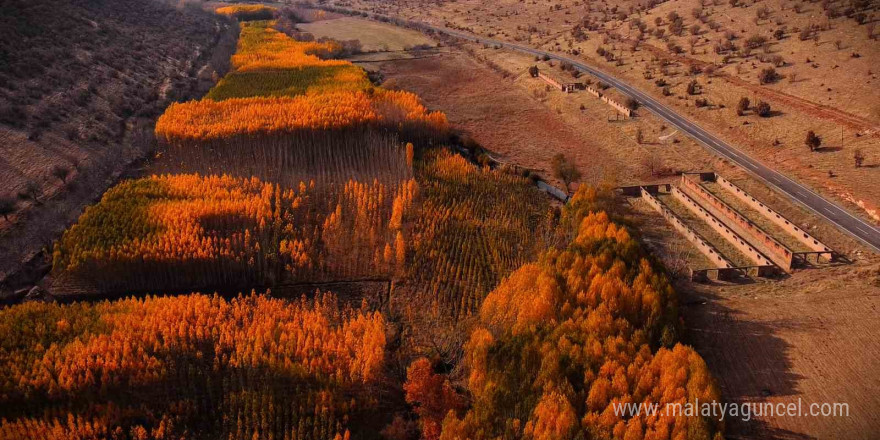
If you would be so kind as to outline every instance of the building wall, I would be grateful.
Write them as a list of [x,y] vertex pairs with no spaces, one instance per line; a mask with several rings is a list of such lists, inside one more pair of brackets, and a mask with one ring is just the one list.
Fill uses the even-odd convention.
[[737,225],[751,238],[762,245],[772,255],[768,255],[786,272],[791,271],[792,251],[778,241],[732,207],[718,198],[698,183],[683,175],[681,179],[681,186],[701,201],[712,207],[727,220]]

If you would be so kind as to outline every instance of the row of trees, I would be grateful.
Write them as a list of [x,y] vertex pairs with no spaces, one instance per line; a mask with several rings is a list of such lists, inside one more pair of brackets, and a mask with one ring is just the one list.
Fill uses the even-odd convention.
[[174,175],[152,177],[124,182],[108,191],[99,204],[89,208],[56,245],[54,253],[54,274],[72,280],[87,280],[103,291],[159,291],[225,287],[236,288],[285,282],[374,277],[387,277],[403,271],[408,239],[404,237],[402,227],[403,217],[413,210],[420,189],[412,178],[394,186],[350,181],[340,187],[317,189],[313,183],[301,183],[297,189],[287,189],[252,178],[244,179],[225,176]]
[[254,4],[252,5],[234,5],[218,8],[214,11],[219,14],[235,18],[242,21],[251,20],[268,20],[274,17],[277,11],[276,8],[259,4]]
[[421,295],[441,313],[464,318],[477,310],[486,294],[505,276],[522,264],[533,259],[547,239],[553,220],[548,202],[526,179],[499,171],[478,168],[459,155],[443,150],[428,151],[416,167],[423,197],[420,205],[411,211],[412,250],[407,265],[407,281],[416,295]]
[[370,392],[375,386],[385,354],[385,323],[380,313],[341,307],[332,295],[319,295],[313,300],[286,301],[253,294],[231,300],[202,295],[195,295],[62,306],[54,304],[25,304],[0,311],[0,389],[0,438],[130,438],[139,439],[220,438],[349,439],[349,422],[376,403]]
[[329,93],[291,97],[258,97],[229,99],[221,101],[206,100],[172,104],[158,120],[156,126],[156,136],[167,142],[194,140],[213,140],[242,135],[257,135],[286,134],[310,130],[321,131],[366,126],[376,126],[394,129],[401,125],[419,126],[429,133],[445,132],[449,127],[444,113],[427,111],[416,96],[407,92],[378,89],[369,89],[365,91]]
[[232,57],[232,64],[237,72],[275,70],[285,70],[289,71],[305,67],[315,66],[319,67],[350,66],[350,62],[342,60],[327,60],[325,55],[334,53],[340,49],[339,43],[332,41],[297,41],[274,29],[275,21],[249,21],[241,24],[241,30],[237,51]]

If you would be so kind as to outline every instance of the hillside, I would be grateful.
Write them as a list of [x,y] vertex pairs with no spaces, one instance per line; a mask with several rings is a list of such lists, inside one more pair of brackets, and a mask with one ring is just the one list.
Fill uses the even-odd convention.
[[225,73],[238,30],[235,23],[192,5],[146,0],[55,0],[5,2],[0,25],[5,31],[0,46],[0,147],[3,159],[0,165],[0,177],[5,183],[1,196],[7,220],[0,222],[0,280],[4,280],[3,290],[14,290],[31,275],[14,271],[21,262],[35,258],[40,248],[48,245],[80,212],[84,204],[93,200],[132,162],[143,157],[154,148],[151,132],[154,120],[170,102],[205,93],[217,74]]

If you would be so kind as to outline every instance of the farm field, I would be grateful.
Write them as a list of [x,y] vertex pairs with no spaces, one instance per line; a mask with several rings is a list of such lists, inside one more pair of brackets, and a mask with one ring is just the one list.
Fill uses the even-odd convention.
[[716,440],[724,437],[725,422],[702,414],[618,414],[618,403],[679,404],[720,400],[721,390],[700,355],[683,343],[678,295],[662,263],[638,239],[607,180],[578,185],[565,205],[557,204],[518,168],[495,163],[470,139],[457,133],[445,114],[412,92],[375,83],[348,61],[332,57],[344,44],[333,40],[311,41],[288,23],[301,17],[296,9],[233,3],[213,11],[234,21],[240,34],[230,70],[203,98],[170,103],[155,123],[156,154],[145,167],[154,174],[122,179],[88,207],[51,247],[52,272],[15,303],[0,311],[0,439],[36,438],[129,439],[294,439],[585,438],[589,436],[667,439],[684,437]]
[[436,46],[436,42],[419,32],[387,24],[351,17],[344,17],[321,19],[298,25],[301,30],[311,33],[317,38],[328,38],[339,41],[350,40],[357,40],[361,43],[363,50],[368,52],[373,51],[394,52],[417,46]]
[[[419,93],[431,107],[445,110],[453,126],[459,126],[499,159],[536,170],[551,181],[549,160],[556,151],[567,153],[584,169],[584,180],[602,181],[610,174],[622,185],[677,180],[671,177],[651,176],[637,157],[647,151],[680,170],[713,169],[796,222],[834,248],[854,260],[854,264],[798,271],[781,281],[757,281],[752,283],[701,285],[679,280],[675,287],[682,291],[686,337],[708,360],[708,366],[719,378],[725,400],[743,402],[825,401],[837,396],[860,407],[859,428],[835,418],[756,417],[752,422],[732,421],[727,428],[732,438],[848,438],[877,429],[866,415],[878,409],[880,403],[863,388],[851,386],[865,380],[851,376],[856,369],[875,364],[878,347],[868,322],[874,319],[878,260],[833,227],[784,199],[741,171],[711,157],[687,138],[677,136],[679,143],[664,143],[657,138],[670,133],[651,115],[640,115],[637,123],[605,122],[609,109],[587,94],[534,93],[545,88],[524,73],[533,60],[501,50],[464,44],[463,49],[425,59],[376,63],[375,69],[384,73],[387,85]],[[630,224],[641,233],[643,240],[672,269],[681,258],[698,267],[705,259],[650,208],[631,198],[632,208],[622,208]],[[588,131],[603,139],[622,139],[614,148],[598,149],[589,140]],[[633,140],[640,127],[648,140],[641,149]],[[608,163],[621,164],[607,174],[594,169]],[[838,370],[835,357],[852,359]],[[786,240],[777,230],[767,227],[775,238]],[[853,343],[847,335],[857,333],[861,342]],[[565,140],[557,141],[561,133],[573,133]],[[827,348],[835,340],[839,349]],[[480,103],[479,111],[473,111],[474,103]],[[751,220],[753,213],[743,210]]]

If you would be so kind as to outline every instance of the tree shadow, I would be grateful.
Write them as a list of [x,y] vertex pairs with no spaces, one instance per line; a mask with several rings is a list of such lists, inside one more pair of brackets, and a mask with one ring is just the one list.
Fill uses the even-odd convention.
[[840,151],[844,148],[837,146],[833,146],[835,147],[820,147],[813,151],[816,151],[814,152],[827,153]]
[[[798,383],[803,377],[792,372],[791,345],[776,335],[779,328],[801,328],[804,324],[790,321],[782,321],[770,323],[758,322],[743,317],[744,312],[723,305],[723,298],[708,287],[684,281],[677,281],[676,287],[681,299],[681,315],[685,323],[685,334],[681,342],[691,345],[702,356],[719,385],[724,403],[764,402],[769,396],[794,396],[800,394]],[[810,439],[808,435],[770,427],[766,421],[753,419],[746,421],[736,417],[726,417],[726,438]]]

